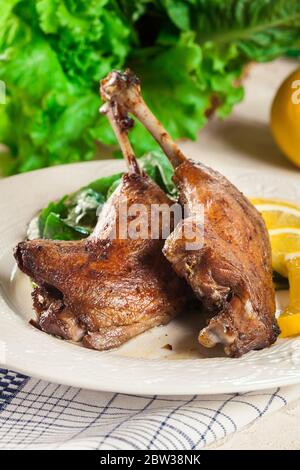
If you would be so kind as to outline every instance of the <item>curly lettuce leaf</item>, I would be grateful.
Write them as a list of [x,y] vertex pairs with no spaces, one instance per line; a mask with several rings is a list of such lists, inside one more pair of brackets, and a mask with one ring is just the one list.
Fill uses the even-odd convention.
[[[113,2],[107,0],[86,2],[79,0],[42,0],[35,2],[31,0],[8,0],[5,4],[0,20],[0,79],[4,80],[7,86],[7,104],[1,114],[6,116],[0,119],[0,140],[11,148],[11,161],[10,172],[26,171],[45,166],[91,159],[95,152],[95,143],[89,132],[98,121],[98,110],[100,102],[97,81],[115,67],[122,67],[132,42],[130,25],[120,16]],[[8,122],[11,129],[7,132]]]
[[[0,26],[0,79],[5,81],[7,92],[7,103],[0,106],[0,141],[8,146],[11,155],[5,157],[5,172],[14,173],[57,164],[88,160],[94,157],[96,140],[110,145],[116,142],[106,119],[98,114],[99,100],[98,81],[112,69],[129,66],[139,74],[143,83],[143,92],[150,106],[174,138],[195,138],[199,129],[205,125],[207,111],[212,102],[218,103],[218,115],[223,118],[231,112],[233,106],[244,97],[240,79],[244,67],[251,61],[263,62],[274,58],[290,50],[297,51],[300,47],[300,4],[298,0],[227,0],[98,0],[4,0],[1,5]],[[158,147],[139,123],[132,132],[132,141],[137,154],[141,155]],[[0,156],[0,168],[4,169],[4,158]]]
[[[285,52],[291,45],[300,40],[300,4],[298,0],[291,0],[287,1],[277,0],[271,2],[267,0],[245,0],[223,2],[219,0],[212,0],[208,2],[204,0],[196,0],[191,11],[191,27],[198,31],[197,39],[201,45],[207,42],[212,42],[220,47],[230,44],[235,44],[244,59],[259,61],[271,60]],[[201,8],[202,15],[193,16],[193,9]]]

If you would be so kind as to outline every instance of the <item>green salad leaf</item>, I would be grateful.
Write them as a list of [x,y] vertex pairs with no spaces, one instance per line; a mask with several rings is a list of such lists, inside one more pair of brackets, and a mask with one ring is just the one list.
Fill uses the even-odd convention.
[[139,163],[141,167],[162,189],[169,195],[173,197],[177,195],[177,189],[173,181],[174,170],[168,158],[164,154],[161,150],[150,152],[139,159]]
[[[89,187],[84,187],[72,194],[65,196],[59,200],[52,202],[39,213],[37,221],[38,227],[38,231],[37,236],[48,239],[76,240],[88,236],[92,231],[96,224],[98,214],[105,201],[105,193],[98,192]],[[100,179],[91,184],[93,185],[100,184]]]
[[38,229],[41,237],[44,237],[44,234],[45,228],[49,215],[54,214],[58,216],[62,219],[67,217],[67,207],[65,203],[67,196],[64,196],[64,197],[57,201],[51,202],[40,212],[38,219]]
[[73,226],[69,225],[66,221],[62,220],[58,214],[51,212],[47,218],[43,234],[43,238],[47,239],[58,240],[65,240],[69,241],[74,240],[79,240],[89,235],[90,231],[80,226]]
[[[0,78],[6,85],[6,104],[0,104],[0,142],[7,146],[6,155],[0,155],[0,170],[10,174],[58,164],[89,160],[94,157],[97,141],[109,145],[117,143],[105,117],[99,115],[99,80],[114,68],[131,67],[141,78],[145,97],[150,106],[174,138],[195,138],[199,129],[205,125],[208,110],[217,103],[217,113],[222,118],[230,113],[233,106],[244,97],[240,78],[246,65],[253,61],[261,62],[273,59],[289,51],[300,50],[300,0],[89,0],[2,0],[0,20]],[[139,123],[132,131],[132,140],[137,156],[158,148],[157,145]]]
[[[45,208],[44,207],[29,225],[28,238],[41,238],[57,240],[78,240],[87,237],[93,230],[95,226],[103,205],[120,183],[122,175],[122,173],[118,173],[109,176],[105,176],[93,181],[84,187],[71,194],[63,196],[60,200],[50,202]],[[165,155],[161,151],[157,151],[147,154],[140,158],[139,162],[141,167],[170,197],[176,197],[176,188],[172,179],[174,172],[173,168]]]

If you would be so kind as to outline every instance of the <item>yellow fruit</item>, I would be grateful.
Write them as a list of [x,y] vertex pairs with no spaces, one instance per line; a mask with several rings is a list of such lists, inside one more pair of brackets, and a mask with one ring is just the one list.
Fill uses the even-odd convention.
[[278,324],[281,331],[281,337],[286,337],[300,335],[300,206],[294,203],[273,199],[258,198],[250,200],[262,215],[269,231],[272,249],[272,261],[273,269],[289,279],[290,292],[289,293],[290,298],[288,307],[282,313],[278,319]]
[[283,227],[300,228],[300,206],[296,204],[279,200],[273,199],[264,199],[252,199],[251,201],[262,215],[268,229],[283,228]]
[[280,205],[282,206],[294,208],[299,210],[300,212],[300,205],[296,203],[276,198],[251,198],[251,201],[253,205],[265,204]]
[[285,261],[287,266],[290,288],[290,296],[289,305],[282,313],[278,319],[278,324],[280,328],[281,332],[281,337],[285,337],[292,336],[300,334],[300,252],[296,253],[293,253],[287,256]]
[[288,272],[286,260],[286,255],[293,253],[298,252],[300,253],[300,228],[280,228],[278,229],[273,229],[269,230],[269,232],[272,250],[272,263],[273,269],[286,278],[288,276]]
[[297,314],[295,311],[290,312],[284,311],[277,320],[281,333],[280,332],[280,337],[284,338],[287,337],[298,335],[300,334],[300,308]]
[[288,271],[289,282],[290,286],[290,299],[289,297],[290,306],[296,306],[300,308],[300,252],[296,252],[286,256],[286,263]]
[[271,129],[275,140],[282,151],[290,160],[298,166],[300,166],[300,69],[297,69],[282,83],[274,98],[271,110]]

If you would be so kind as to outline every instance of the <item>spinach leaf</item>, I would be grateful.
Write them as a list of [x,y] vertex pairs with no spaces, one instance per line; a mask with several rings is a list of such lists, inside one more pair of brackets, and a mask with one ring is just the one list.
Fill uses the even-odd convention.
[[68,210],[67,212],[67,207],[65,203],[67,199],[67,196],[65,196],[56,202],[50,202],[48,206],[41,211],[38,218],[38,228],[41,236],[44,237],[44,232],[47,219],[50,214],[55,214],[63,218],[67,216]]
[[90,234],[89,230],[83,227],[77,226],[71,226],[66,223],[58,214],[51,212],[48,216],[46,220],[44,229],[43,234],[43,238],[47,239],[58,240],[64,240],[68,241],[73,240],[78,240],[86,237]]
[[78,191],[72,195],[67,198],[65,203],[67,208],[68,213],[65,219],[64,219],[67,224],[75,228],[78,226],[85,227],[90,231],[92,230],[96,223],[97,219],[97,213],[101,208],[105,201],[104,195],[95,191],[90,188],[85,188]]
[[116,181],[120,180],[122,173],[119,173],[108,176],[102,177],[88,184],[87,187],[102,195],[106,198],[108,192],[111,187]]
[[170,162],[163,152],[159,150],[148,153],[141,158],[140,158],[139,162],[144,171],[169,195],[175,197],[177,194],[177,189],[173,181],[174,170]]

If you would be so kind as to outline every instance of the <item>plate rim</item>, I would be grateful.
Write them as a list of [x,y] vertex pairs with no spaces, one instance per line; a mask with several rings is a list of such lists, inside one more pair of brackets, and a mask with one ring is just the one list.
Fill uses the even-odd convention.
[[[24,356],[21,360],[18,354],[13,354],[5,361],[4,366],[29,376],[52,382],[94,390],[110,392],[145,395],[151,394],[168,395],[208,394],[215,395],[222,393],[239,393],[251,390],[261,390],[277,386],[293,385],[300,382],[300,359],[295,375],[279,375],[273,383],[269,378],[260,378],[259,382],[251,383],[248,379],[243,382],[232,379],[229,383],[224,382],[217,387],[215,383],[212,387],[194,383],[186,387],[186,384],[181,384],[174,388],[174,376],[170,382],[170,374],[162,387],[161,382],[143,377],[142,383],[128,382],[119,383],[115,381],[95,382],[90,377],[74,375],[74,377],[59,375],[53,368],[42,370],[36,367],[35,369],[29,364],[24,364],[24,357],[30,359],[30,355],[25,351]],[[32,178],[37,179],[37,186],[42,183],[38,181],[40,176],[50,175],[54,176],[57,172],[63,174],[69,171],[80,172],[80,168],[88,168],[91,173],[94,168],[100,169],[106,165],[110,172],[125,170],[125,163],[121,160],[107,159],[103,160],[62,165],[13,176],[0,180],[0,191],[5,191],[15,185],[20,186]],[[137,361],[149,364],[158,363],[166,367],[175,362],[185,364],[189,361],[210,361],[213,359],[180,359],[174,361],[159,359],[144,359],[122,357],[121,361]],[[251,168],[241,168],[236,165],[224,164],[223,168],[234,169],[238,172],[257,174],[258,170]],[[7,303],[4,295],[0,294],[0,309],[6,309],[6,313],[18,316]],[[276,174],[294,178],[297,176],[288,170],[279,170]],[[284,344],[296,344],[296,351],[300,350],[300,340],[281,340]],[[44,333],[46,342],[40,340],[48,345],[48,339],[60,341]],[[93,354],[109,355],[109,352],[101,353],[94,351],[86,350]],[[232,365],[233,361],[239,361],[239,359],[223,358]],[[28,325],[23,324],[23,328],[28,332]],[[114,356],[112,353],[110,357],[117,358],[120,362],[120,356]],[[258,354],[261,352],[252,352],[248,354]],[[3,230],[3,226],[0,230],[0,237]],[[86,180],[91,181],[91,175]],[[3,335],[0,331],[0,341]],[[156,389],[159,383],[160,391]],[[61,341],[66,345],[69,343]],[[178,365],[177,370],[181,371]],[[15,321],[12,326],[16,326]],[[219,167],[220,172],[223,169]]]

